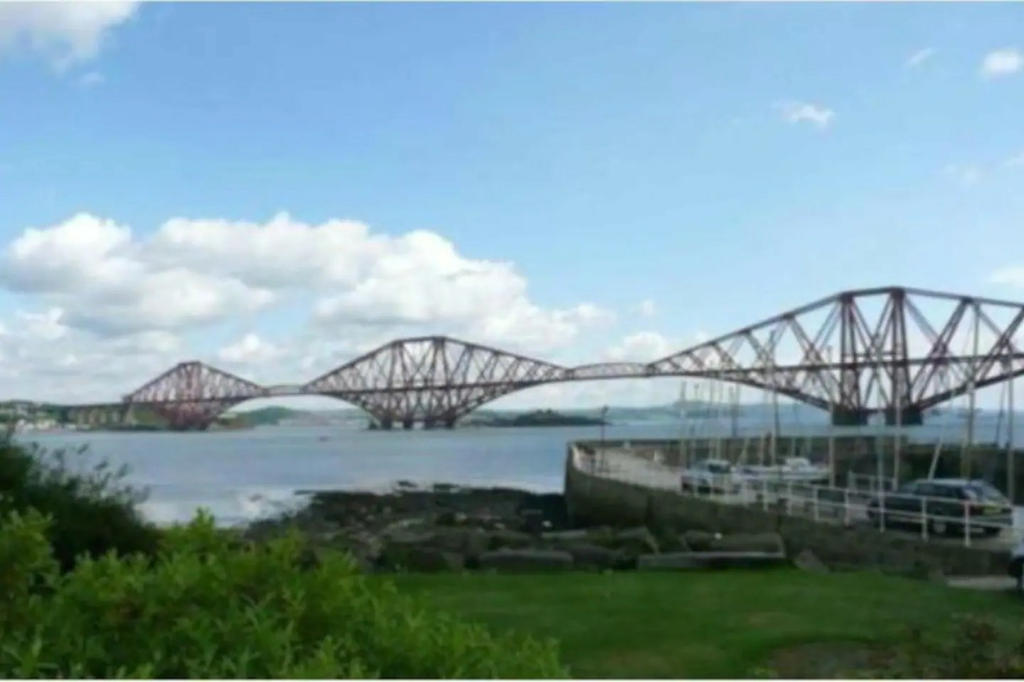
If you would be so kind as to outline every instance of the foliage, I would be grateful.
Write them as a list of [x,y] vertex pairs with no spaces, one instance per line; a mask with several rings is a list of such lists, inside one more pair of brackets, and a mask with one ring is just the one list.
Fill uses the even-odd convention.
[[871,677],[946,679],[1024,679],[1024,630],[1019,625],[1014,632],[992,619],[975,616],[961,616],[955,619],[955,627],[952,635],[921,628],[912,628],[907,644],[898,650],[884,669],[870,672]]
[[0,434],[0,515],[32,508],[52,517],[48,532],[54,555],[64,569],[69,569],[81,553],[99,557],[111,549],[124,554],[135,552],[153,553],[156,549],[158,532],[152,525],[143,520],[136,509],[143,496],[140,492],[122,483],[126,469],[111,470],[107,462],[100,462],[90,469],[73,468],[69,462],[69,453],[77,463],[85,459],[86,449],[46,451],[36,445],[24,446],[14,442],[8,434]]
[[295,533],[262,545],[231,545],[206,515],[168,533],[154,561],[111,554],[81,561],[69,573],[61,574],[46,552],[45,518],[32,511],[9,514],[0,530],[0,677],[266,678],[409,677],[563,677],[553,645],[506,636],[494,638],[479,626],[465,625],[445,615],[426,612],[398,594],[390,584],[365,579],[346,555],[326,553],[313,566],[303,559],[303,539]]

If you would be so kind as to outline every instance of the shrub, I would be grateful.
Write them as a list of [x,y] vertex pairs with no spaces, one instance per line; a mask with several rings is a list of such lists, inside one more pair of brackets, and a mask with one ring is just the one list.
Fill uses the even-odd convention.
[[1024,679],[1024,630],[1010,633],[986,619],[975,616],[956,617],[952,636],[947,632],[912,630],[908,642],[894,651],[887,666],[880,670],[864,671],[870,677],[933,679]]
[[[135,507],[142,498],[141,493],[123,484],[125,469],[111,470],[106,462],[100,462],[90,470],[74,471],[68,464],[68,452],[64,450],[49,452],[35,445],[25,446],[13,442],[9,434],[0,434],[0,515],[33,508],[52,517],[48,532],[54,555],[64,570],[70,569],[79,555],[86,554],[97,557],[111,550],[124,554],[135,552],[155,552],[159,535],[156,528],[142,519]],[[80,460],[87,454],[84,447],[69,453]]]
[[11,514],[0,528],[0,597],[0,676],[9,677],[169,678],[508,677],[565,677],[553,645],[507,635],[499,637],[440,613],[428,612],[396,592],[391,584],[366,579],[347,556],[327,551],[311,564],[303,561],[303,539],[295,533],[260,545],[227,542],[209,516],[201,515],[188,526],[170,530],[153,560],[111,554],[81,561],[64,575],[44,551],[46,521],[35,511],[23,515]]

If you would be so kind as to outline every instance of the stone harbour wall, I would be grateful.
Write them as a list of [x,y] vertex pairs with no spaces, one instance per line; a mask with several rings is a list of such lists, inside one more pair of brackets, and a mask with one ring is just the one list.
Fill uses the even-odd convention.
[[968,548],[952,542],[926,541],[909,533],[895,532],[882,533],[869,527],[849,527],[786,515],[772,510],[724,504],[682,495],[672,490],[660,490],[591,474],[576,466],[573,453],[578,444],[569,444],[566,458],[564,496],[570,524],[580,526],[599,524],[664,526],[672,528],[723,533],[778,533],[783,540],[788,556],[795,556],[807,549],[831,567],[876,568],[903,574],[925,576],[939,572],[948,575],[1005,575],[1010,553],[1006,550]]

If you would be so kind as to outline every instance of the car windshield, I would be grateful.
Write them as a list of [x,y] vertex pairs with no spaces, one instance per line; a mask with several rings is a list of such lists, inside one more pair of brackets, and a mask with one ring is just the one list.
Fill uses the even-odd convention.
[[731,468],[729,464],[721,463],[709,463],[707,466],[708,471],[712,473],[720,474],[729,473],[730,469]]
[[972,499],[991,502],[1008,503],[1007,498],[997,489],[988,482],[973,482],[966,487],[969,494],[973,493]]

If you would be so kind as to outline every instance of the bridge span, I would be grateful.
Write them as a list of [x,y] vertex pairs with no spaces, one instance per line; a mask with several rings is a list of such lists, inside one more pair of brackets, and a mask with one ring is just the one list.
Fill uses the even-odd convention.
[[333,397],[364,409],[384,430],[396,426],[453,427],[457,420],[483,404],[516,391],[543,384],[625,378],[690,377],[721,380],[783,395],[828,411],[835,424],[864,424],[871,414],[882,413],[889,423],[921,424],[923,411],[953,398],[1024,374],[1024,339],[1020,338],[1024,304],[895,286],[841,292],[652,361],[598,363],[569,367],[445,336],[397,339],[350,361],[306,383],[266,387],[198,361],[182,362],[123,397],[122,403],[65,406],[71,417],[103,414],[117,420],[130,419],[133,406],[144,406],[162,415],[176,429],[204,429],[223,411],[246,400],[278,396],[316,395]]

